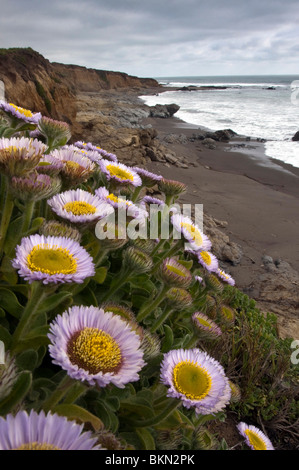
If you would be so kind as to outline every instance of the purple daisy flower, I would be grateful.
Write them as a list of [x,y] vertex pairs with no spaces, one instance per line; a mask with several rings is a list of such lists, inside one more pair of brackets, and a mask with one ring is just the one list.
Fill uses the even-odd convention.
[[121,163],[113,162],[108,160],[104,159],[99,162],[101,171],[105,174],[108,180],[112,180],[118,183],[123,184],[128,184],[132,185],[136,187],[142,185],[142,181],[139,175],[131,168]]
[[20,138],[12,137],[14,138],[0,138],[0,170],[9,176],[24,176],[24,173],[31,171],[37,166],[47,148],[46,145],[36,139],[22,137]]
[[256,427],[252,425],[248,425],[244,422],[240,422],[237,427],[240,433],[245,439],[246,444],[253,450],[275,450],[270,440],[261,430]]
[[64,178],[70,187],[76,184],[79,184],[88,180],[89,177],[94,173],[95,169],[95,163],[85,156],[80,153],[80,151],[74,150],[72,146],[66,147],[52,151],[50,155],[59,160],[64,164],[61,170],[61,174]]
[[209,250],[211,247],[211,242],[209,239],[191,219],[179,213],[175,213],[171,218],[171,222],[175,230],[177,236],[182,235],[187,242],[185,249],[187,251],[192,251],[196,252],[200,250]]
[[40,173],[47,174],[51,176],[53,176],[58,175],[64,166],[63,162],[60,160],[51,155],[43,155],[39,162],[37,168],[36,166],[36,170]]
[[148,170],[141,168],[137,167],[133,167],[132,169],[137,172],[140,177],[141,177],[142,183],[145,186],[149,188],[153,186],[158,182],[162,180],[163,177],[154,173],[148,171]]
[[124,388],[127,383],[139,380],[139,372],[145,364],[143,360],[143,353],[140,347],[140,337],[119,316],[95,307],[75,306],[57,317],[50,326],[49,338],[51,342],[49,349],[54,364],[60,365],[74,379],[103,387],[111,383],[120,388]]
[[148,217],[148,213],[145,208],[143,204],[138,205],[127,199],[123,196],[117,196],[111,193],[104,187],[101,187],[97,189],[96,188],[95,193],[100,199],[105,200],[109,204],[116,209],[126,210],[128,216],[133,218],[140,219],[144,219]]
[[42,116],[41,113],[32,113],[31,111],[11,103],[7,103],[7,102],[1,100],[0,103],[0,110],[1,110],[6,113],[9,117],[16,118],[27,123],[32,124],[37,124],[39,120],[40,120]]
[[77,189],[75,190],[71,190],[58,194],[48,201],[48,203],[51,208],[58,216],[68,220],[72,223],[76,223],[83,224],[95,222],[105,217],[114,212],[113,207],[95,195],[81,189]]
[[219,269],[216,270],[216,274],[224,281],[228,283],[229,285],[234,286],[235,284],[235,280],[227,273],[219,268]]
[[16,247],[16,257],[12,263],[13,267],[17,269],[20,276],[31,283],[34,281],[40,281],[45,284],[52,283],[64,283],[68,282],[81,283],[88,277],[94,276],[95,272],[93,261],[91,257],[84,248],[79,245],[75,240],[63,237],[58,237],[50,236],[46,237],[37,234],[21,239],[21,244]]
[[147,195],[143,197],[142,202],[149,205],[153,205],[164,206],[165,204],[166,203],[162,200],[158,198],[153,197],[148,195]]
[[69,421],[65,417],[50,413],[46,414],[42,411],[39,414],[32,410],[29,415],[26,411],[19,411],[14,417],[11,413],[4,418],[0,416],[0,450],[102,450],[101,445],[96,445],[98,439],[92,436],[91,431],[83,432],[83,425],[79,425],[74,421]]
[[96,146],[90,142],[86,143],[82,141],[78,141],[74,143],[75,146],[81,149],[96,152],[100,155],[99,159],[104,158],[114,162],[117,162],[118,160],[115,154],[107,152],[107,151],[98,146]]
[[180,349],[171,351],[165,354],[161,366],[161,382],[169,387],[167,396],[180,399],[186,408],[194,408],[196,413],[204,415],[214,414],[222,410],[229,402],[231,393],[230,389],[229,382],[220,363],[206,353],[196,348],[188,350]]
[[57,177],[53,177],[53,178],[46,174],[40,174],[35,172],[30,174],[25,178],[19,177],[11,177],[11,189],[13,194],[18,198],[26,202],[31,201],[36,201],[51,197],[58,192],[61,188],[61,180]]
[[211,272],[215,272],[219,269],[218,261],[215,255],[208,251],[197,251],[196,253],[198,261],[207,271]]

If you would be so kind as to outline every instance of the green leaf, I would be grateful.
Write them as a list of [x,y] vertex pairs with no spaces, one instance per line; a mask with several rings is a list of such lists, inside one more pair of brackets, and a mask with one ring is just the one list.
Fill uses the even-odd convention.
[[17,292],[21,294],[25,297],[28,298],[28,292],[30,289],[30,285],[28,284],[18,284],[16,285],[7,285],[6,288],[12,291],[13,291]]
[[95,275],[93,276],[93,280],[98,284],[103,284],[105,280],[107,275],[108,269],[106,266],[103,266],[98,268],[97,267]]
[[136,432],[142,444],[142,450],[156,450],[154,438],[153,437],[149,430],[145,428],[138,428],[137,427]]
[[173,330],[168,325],[164,325],[164,338],[161,349],[161,352],[168,352],[171,348],[173,344],[174,339]]
[[141,417],[142,418],[150,418],[154,415],[153,409],[150,402],[149,402],[145,399],[137,396],[133,396],[130,400],[125,400],[121,402],[121,406],[120,408],[121,410],[125,410],[130,412],[130,415],[137,415]]
[[43,335],[39,336],[36,336],[32,338],[26,339],[22,341],[19,341],[14,350],[17,354],[27,349],[32,349],[37,350],[41,346],[47,345],[51,342],[50,341],[47,336]]
[[102,421],[97,417],[83,408],[77,405],[71,404],[61,404],[54,407],[53,412],[66,417],[71,420],[75,420],[80,423],[90,423],[96,432],[97,431],[103,429],[104,426]]
[[147,297],[143,295],[132,295],[131,297],[132,303],[134,307],[139,309],[147,300],[148,302],[148,295]]
[[44,336],[46,337],[49,331],[49,325],[44,325],[33,329],[25,336],[24,340],[29,340],[33,338]]
[[8,282],[8,283],[13,285],[17,284],[18,280],[18,275],[15,269],[13,268],[11,260],[8,256],[5,256],[2,262],[1,267],[1,271],[3,275],[3,279]]
[[22,313],[23,309],[22,305],[19,302],[15,294],[10,290],[1,287],[0,290],[0,304],[2,308],[8,312],[13,316],[19,319]]
[[87,287],[86,287],[83,292],[74,296],[74,303],[79,305],[80,304],[86,305],[89,306],[91,305],[96,307],[98,306],[98,302],[95,296],[94,292],[91,288]]
[[16,360],[16,362],[19,368],[23,370],[33,371],[35,369],[38,359],[38,355],[36,351],[34,350],[30,349],[26,351],[25,351],[18,356]]
[[6,349],[9,349],[11,342],[12,338],[11,335],[8,330],[1,325],[0,326],[0,341],[3,341],[4,344]]
[[5,312],[0,306],[0,318],[4,318],[5,316]]
[[41,303],[38,310],[39,313],[44,312],[49,312],[54,309],[58,306],[64,301],[69,298],[73,295],[69,292],[59,292],[48,297],[43,301]]
[[32,233],[36,232],[41,226],[45,220],[43,217],[37,217],[32,220],[31,228],[26,234],[27,236]]
[[193,265],[193,260],[188,260],[190,261],[179,259],[178,262],[185,267],[190,270],[191,270],[191,269]]
[[10,254],[14,249],[20,238],[22,234],[21,232],[20,234],[20,227],[22,227],[22,221],[23,217],[21,216],[10,222],[5,241],[4,248],[5,253]]
[[32,381],[32,377],[30,371],[22,371],[19,375],[9,395],[0,402],[0,415],[5,415],[14,410],[19,403],[23,400],[29,391],[31,386]]

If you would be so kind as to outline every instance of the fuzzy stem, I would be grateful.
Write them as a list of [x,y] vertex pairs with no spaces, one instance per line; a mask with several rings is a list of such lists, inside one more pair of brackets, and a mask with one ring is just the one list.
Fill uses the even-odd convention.
[[168,307],[157,319],[154,323],[150,330],[152,334],[153,333],[166,321],[166,320],[174,310],[170,307]]
[[159,423],[164,420],[168,416],[180,405],[180,401],[177,399],[169,399],[169,405],[165,407],[163,412],[158,415],[153,417],[146,420],[137,421],[137,420],[132,421],[132,424],[136,427],[146,427],[153,426]]
[[35,201],[31,201],[26,204],[26,209],[23,215],[21,236],[22,235],[25,234],[30,228],[32,218],[35,206]]
[[183,347],[186,349],[193,348],[199,341],[199,340],[198,336],[194,334],[190,339],[188,343]]
[[165,202],[165,203],[167,206],[171,206],[171,205],[173,202],[174,196],[172,195],[166,195]]
[[113,285],[110,286],[110,288],[102,298],[102,302],[106,301],[108,299],[118,291],[129,279],[130,273],[128,269],[126,269],[122,271],[124,272],[120,272],[118,277],[113,279]]
[[152,257],[158,252],[160,248],[162,248],[164,244],[167,241],[164,239],[160,239],[160,240],[157,244],[153,250],[151,254]]
[[139,321],[143,320],[153,311],[157,308],[164,299],[166,294],[170,289],[171,287],[167,285],[164,285],[156,298],[154,302],[150,302],[146,304],[140,310],[137,316],[137,321]]
[[3,250],[4,245],[7,232],[12,214],[14,206],[14,198],[9,190],[8,182],[6,178],[5,179],[5,188],[6,194],[3,209],[0,228],[0,257]]
[[67,375],[62,380],[56,389],[44,403],[42,407],[43,409],[46,413],[55,407],[61,400],[70,390],[76,383],[72,378]]
[[16,328],[12,338],[11,351],[13,351],[22,337],[30,328],[32,321],[35,316],[39,306],[42,301],[46,296],[45,286],[38,282],[34,282],[31,286],[31,295],[28,300],[27,304],[24,310],[17,327]]
[[95,267],[99,267],[101,263],[109,251],[108,249],[102,249],[101,246],[97,254],[94,258],[94,261]]
[[137,200],[140,193],[143,187],[144,186],[138,186],[140,187],[136,187],[131,198],[131,201],[134,202]]

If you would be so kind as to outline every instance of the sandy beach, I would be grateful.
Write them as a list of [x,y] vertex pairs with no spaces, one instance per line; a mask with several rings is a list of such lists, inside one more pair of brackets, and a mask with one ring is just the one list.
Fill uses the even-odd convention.
[[[234,277],[238,288],[256,300],[260,309],[278,314],[281,335],[299,338],[299,217],[299,169],[280,161],[268,158],[265,154],[263,142],[236,135],[227,142],[212,141],[212,148],[208,148],[197,136],[206,128],[188,124],[173,116],[165,118],[150,117],[149,109],[139,97],[145,94],[156,94],[164,91],[163,87],[151,89],[111,90],[99,93],[82,93],[77,104],[79,122],[85,127],[80,137],[97,143],[107,150],[116,154],[121,162],[131,165],[142,166],[167,178],[184,182],[188,189],[180,198],[181,204],[203,204],[204,218],[204,230],[208,236],[216,237],[216,251],[214,240],[212,250],[218,256],[221,266]],[[171,159],[164,158],[169,151]],[[101,110],[100,118],[97,110]]]
[[[159,173],[167,178],[182,181],[187,185],[187,191],[180,199],[181,203],[203,204],[204,214],[208,214],[219,221],[221,230],[233,242],[240,246],[242,253],[239,263],[226,263],[226,268],[235,279],[237,287],[259,302],[260,307],[283,315],[280,318],[283,331],[293,330],[293,334],[299,334],[298,288],[299,284],[299,169],[280,161],[271,159],[265,155],[263,142],[248,140],[244,137],[236,136],[228,143],[217,142],[215,149],[204,148],[200,141],[166,144],[178,156],[184,157],[192,164],[183,169],[166,163],[152,162],[147,166],[151,170]],[[198,130],[198,126],[190,125],[172,116],[172,119],[148,118],[143,123],[149,124],[158,131],[160,138],[171,134],[184,135],[189,138]],[[263,257],[269,257],[274,260],[270,268]],[[278,269],[284,265],[284,272]],[[271,288],[275,291],[272,296]]]

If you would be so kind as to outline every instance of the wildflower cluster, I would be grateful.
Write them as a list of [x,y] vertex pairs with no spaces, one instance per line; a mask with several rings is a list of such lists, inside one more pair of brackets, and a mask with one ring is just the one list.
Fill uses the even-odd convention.
[[[179,196],[187,189],[183,183],[170,180],[139,167],[130,167],[119,162],[117,156],[92,143],[78,142],[67,144],[71,137],[69,126],[11,104],[0,102],[0,109],[7,125],[1,128],[0,149],[1,197],[0,249],[1,340],[5,343],[7,363],[0,373],[0,449],[43,450],[57,449],[102,450],[108,445],[117,448],[153,449],[166,447],[165,434],[174,435],[177,449],[191,449],[196,439],[203,443],[204,423],[224,418],[236,396],[232,391],[231,379],[223,364],[209,353],[206,345],[216,345],[232,329],[237,311],[221,302],[221,293],[225,287],[234,285],[234,279],[223,270],[212,251],[212,243],[193,218],[180,214]],[[272,449],[270,441],[254,428],[241,423],[238,429],[253,449]],[[156,218],[155,235],[150,237],[153,214]],[[152,198],[149,188],[156,188],[160,198]],[[165,223],[169,228],[169,237],[162,237]]]

